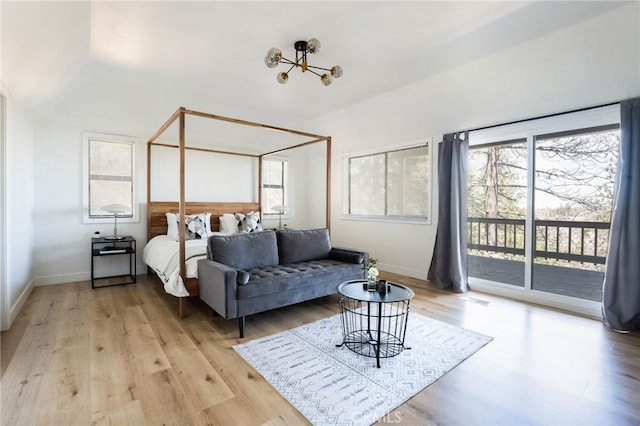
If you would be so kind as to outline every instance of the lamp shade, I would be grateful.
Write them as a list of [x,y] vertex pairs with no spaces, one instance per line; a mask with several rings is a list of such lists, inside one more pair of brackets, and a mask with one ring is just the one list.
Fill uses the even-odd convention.
[[282,214],[283,213],[287,211],[288,211],[289,207],[285,205],[275,205],[277,206],[272,206],[271,209],[272,210]]
[[112,204],[104,206],[101,209],[110,213],[116,214],[121,213],[127,213],[131,212],[131,207],[121,204]]

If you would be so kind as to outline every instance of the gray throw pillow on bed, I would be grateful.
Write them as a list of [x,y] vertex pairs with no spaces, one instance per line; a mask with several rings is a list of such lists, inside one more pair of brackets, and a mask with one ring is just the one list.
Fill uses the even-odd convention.
[[319,259],[323,259],[327,258],[331,249],[331,244],[328,229],[322,228],[323,229],[301,230],[277,230],[279,256],[281,264],[288,264]]
[[218,262],[237,269],[246,270],[257,267],[270,266],[278,264],[278,253],[276,235],[274,231],[264,231],[254,233],[230,235],[214,235],[208,238],[208,252],[211,260]]

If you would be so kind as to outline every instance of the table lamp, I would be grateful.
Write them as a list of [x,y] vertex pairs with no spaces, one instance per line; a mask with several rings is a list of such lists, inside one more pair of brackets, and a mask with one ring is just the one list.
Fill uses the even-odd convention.
[[101,207],[101,209],[110,213],[114,214],[114,232],[112,236],[107,236],[103,238],[110,240],[119,240],[125,238],[124,236],[118,236],[117,231],[117,218],[119,214],[128,213],[131,211],[131,207],[121,204],[112,204]]
[[282,229],[282,215],[289,209],[288,206],[284,205],[278,205],[271,207],[271,210],[278,212],[279,218],[279,224],[278,229]]

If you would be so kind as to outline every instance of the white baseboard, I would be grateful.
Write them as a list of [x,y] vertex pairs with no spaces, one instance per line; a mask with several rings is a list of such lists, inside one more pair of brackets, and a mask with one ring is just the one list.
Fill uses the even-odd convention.
[[9,323],[7,329],[9,329],[22,308],[27,299],[34,287],[34,279],[31,279],[14,304],[10,307],[10,314]]
[[406,276],[423,280],[427,280],[427,270],[418,270],[382,263],[378,263],[377,267],[381,270],[387,272],[394,273]]
[[602,319],[601,303],[579,299],[562,295],[558,295],[537,291],[529,291],[525,292],[523,288],[497,284],[487,281],[475,278],[470,278],[469,282],[473,291],[501,296],[509,298],[542,305],[587,316],[596,319]]
[[59,274],[53,275],[41,276],[35,278],[35,286],[43,286],[60,284],[83,281],[89,281],[91,277],[89,272],[83,272],[79,273]]
[[[61,284],[84,281],[90,281],[91,277],[91,274],[88,270],[87,272],[83,272],[63,274],[50,275],[35,277],[35,286],[44,286]],[[147,271],[147,268],[145,264],[144,268],[137,268],[136,275],[146,275]]]

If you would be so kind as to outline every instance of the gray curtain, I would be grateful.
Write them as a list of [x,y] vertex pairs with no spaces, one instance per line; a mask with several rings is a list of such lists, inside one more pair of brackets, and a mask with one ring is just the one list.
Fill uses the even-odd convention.
[[621,102],[621,135],[614,204],[603,288],[603,300],[602,307],[605,323],[614,330],[627,331],[640,329],[640,97]]
[[441,289],[450,289],[456,292],[465,292],[469,290],[467,260],[467,174],[468,152],[468,131],[463,134],[458,133],[444,135],[443,140],[438,147],[438,161],[439,209],[436,239],[433,255],[427,278]]

